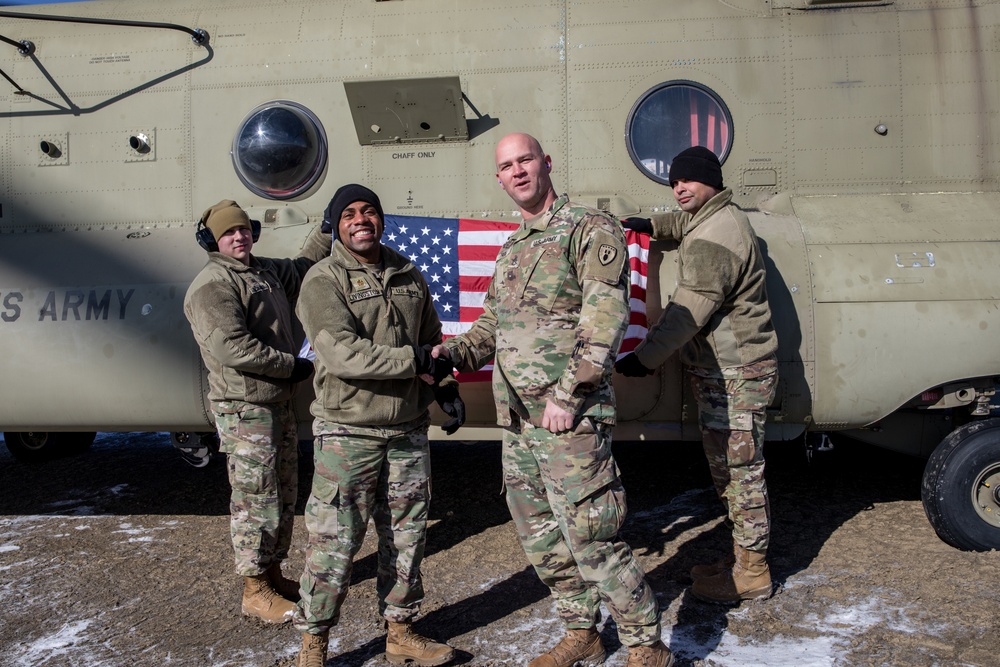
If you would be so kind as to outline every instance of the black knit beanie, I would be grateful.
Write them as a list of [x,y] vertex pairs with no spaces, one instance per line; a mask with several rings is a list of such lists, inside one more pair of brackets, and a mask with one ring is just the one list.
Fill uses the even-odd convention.
[[672,186],[675,181],[682,179],[700,182],[720,190],[724,189],[721,166],[718,158],[714,152],[702,146],[694,146],[679,153],[673,160],[669,168],[669,179]]
[[344,209],[354,202],[361,201],[368,203],[374,206],[380,218],[384,224],[384,215],[379,198],[373,191],[359,184],[349,184],[340,187],[333,196],[326,210],[323,222],[324,229],[329,227],[334,239],[339,241],[339,222]]

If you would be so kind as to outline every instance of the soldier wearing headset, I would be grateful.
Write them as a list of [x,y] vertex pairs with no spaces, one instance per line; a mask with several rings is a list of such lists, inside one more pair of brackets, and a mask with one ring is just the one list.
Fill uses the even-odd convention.
[[290,622],[298,596],[298,582],[283,577],[280,563],[287,558],[291,539],[298,480],[297,424],[290,404],[295,385],[311,377],[313,362],[296,356],[299,347],[293,339],[292,310],[307,269],[331,252],[331,236],[317,227],[307,239],[299,256],[291,259],[275,259],[253,256],[251,250],[259,237],[260,223],[251,219],[235,201],[224,200],[205,211],[196,231],[196,240],[208,253],[208,262],[191,284],[184,299],[184,309],[208,371],[210,400],[220,438],[220,450],[227,454],[231,496],[231,533],[237,572],[244,577],[242,612],[272,624]]

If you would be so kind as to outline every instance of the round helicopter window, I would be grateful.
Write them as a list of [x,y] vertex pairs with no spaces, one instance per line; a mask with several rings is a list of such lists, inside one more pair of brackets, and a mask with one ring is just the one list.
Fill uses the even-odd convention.
[[254,193],[269,199],[289,199],[305,192],[316,183],[322,174],[327,160],[327,141],[325,132],[317,117],[305,107],[294,102],[279,100],[266,103],[253,110],[240,125],[233,142],[231,153],[235,169],[241,181]]
[[631,158],[644,174],[657,182],[669,185],[669,166],[672,158],[686,148],[699,145],[709,148],[724,162],[732,145],[732,119],[728,109],[717,94],[706,87],[691,81],[670,81],[652,88],[637,100],[628,116],[626,130],[626,145]]

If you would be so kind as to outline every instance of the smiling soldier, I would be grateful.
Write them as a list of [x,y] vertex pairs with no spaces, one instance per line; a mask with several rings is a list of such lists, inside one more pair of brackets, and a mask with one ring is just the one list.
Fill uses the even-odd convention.
[[309,536],[301,600],[294,622],[303,639],[296,667],[324,667],[331,628],[338,623],[351,578],[352,561],[362,544],[369,518],[373,516],[379,544],[377,586],[380,611],[387,624],[386,659],[395,664],[411,662],[423,667],[443,665],[454,657],[452,648],[418,635],[411,626],[424,596],[420,568],[423,555],[430,498],[429,404],[436,399],[450,419],[441,428],[451,435],[464,421],[464,409],[449,360],[432,358],[430,349],[442,341],[442,328],[427,285],[419,270],[406,258],[380,243],[385,224],[379,196],[364,186],[353,184],[338,189],[325,212],[335,240],[330,258],[317,263],[305,278],[297,311],[316,354],[315,400],[313,404],[315,473],[305,513]]
[[661,640],[657,600],[631,550],[618,534],[627,512],[625,494],[611,450],[611,431],[616,418],[611,368],[626,330],[629,316],[627,247],[620,226],[606,215],[557,195],[550,177],[552,161],[533,136],[516,132],[501,139],[495,151],[497,181],[521,211],[523,222],[501,248],[481,315],[467,333],[451,338],[433,353],[452,357],[460,371],[477,370],[494,358],[493,387],[499,423],[503,426],[503,469],[506,497],[525,555],[549,589],[567,633],[554,647],[531,660],[528,667],[568,667],[603,664],[606,654],[597,627],[603,602],[616,623],[620,641],[629,648],[626,667],[670,667],[674,658]]

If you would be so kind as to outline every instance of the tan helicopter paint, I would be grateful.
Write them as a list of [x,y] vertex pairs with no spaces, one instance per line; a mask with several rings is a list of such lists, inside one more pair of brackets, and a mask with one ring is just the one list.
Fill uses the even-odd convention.
[[[184,291],[204,259],[191,234],[200,211],[224,197],[237,200],[265,223],[258,254],[293,255],[339,184],[360,181],[378,191],[387,213],[517,220],[514,207],[494,181],[493,145],[507,131],[526,131],[538,137],[552,157],[555,187],[620,216],[657,212],[673,206],[669,188],[647,176],[629,157],[628,115],[646,92],[668,81],[689,81],[715,92],[732,115],[723,173],[767,248],[769,291],[780,341],[781,382],[768,424],[770,438],[790,439],[808,430],[850,429],[884,446],[925,455],[954,425],[944,408],[988,410],[1000,371],[1000,227],[997,223],[1000,122],[1000,3],[992,1],[640,0],[626,3],[562,0],[499,3],[483,0],[289,0],[279,3],[238,0],[106,0],[17,10],[21,14],[39,13],[167,22],[208,31],[206,46],[175,30],[30,21],[0,16],[0,35],[36,46],[30,58],[0,43],[0,67],[27,95],[0,79],[0,347],[5,350],[0,422],[6,430],[211,430],[202,366],[180,307]],[[287,201],[272,201],[253,193],[239,180],[229,155],[237,128],[254,107],[275,100],[290,100],[315,114],[327,134],[329,160],[314,186]],[[694,405],[675,359],[652,378],[616,381],[621,418],[617,437],[653,440],[698,439]],[[674,285],[676,269],[671,247],[658,243],[650,257],[649,311],[655,318]],[[488,385],[465,387],[470,422],[458,438],[497,437]],[[300,398],[298,417],[308,432],[307,396]]]

